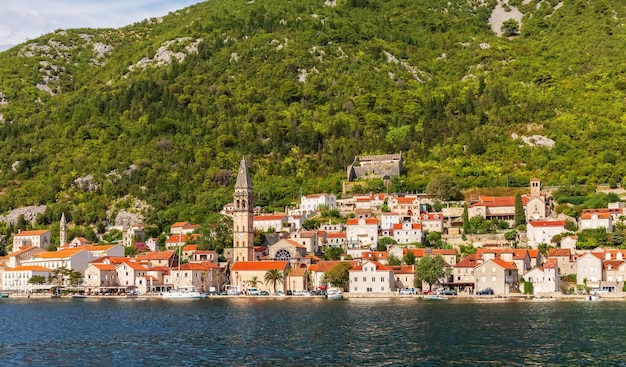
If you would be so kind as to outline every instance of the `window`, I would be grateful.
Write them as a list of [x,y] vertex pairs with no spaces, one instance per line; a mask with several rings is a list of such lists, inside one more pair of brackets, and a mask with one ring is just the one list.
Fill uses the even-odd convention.
[[381,282],[385,282],[385,277],[381,277]]
[[372,277],[372,282],[375,282],[375,277]]
[[372,288],[367,288],[366,291],[368,292],[372,292]]
[[381,287],[381,291],[385,291],[385,287],[383,287],[385,286]]
[[358,277],[354,277],[354,282],[358,282]]
[[491,281],[494,282],[498,281],[497,280],[497,278],[495,275],[491,277]]
[[366,282],[367,280],[367,278],[365,277],[363,277],[363,282]]

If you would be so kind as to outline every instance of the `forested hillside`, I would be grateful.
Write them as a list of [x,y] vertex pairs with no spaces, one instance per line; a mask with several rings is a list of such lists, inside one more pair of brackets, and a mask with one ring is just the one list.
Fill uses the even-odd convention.
[[[24,205],[47,204],[51,208],[40,224],[57,220],[62,209],[74,224],[102,223],[108,219],[106,212],[115,201],[129,194],[154,206],[149,221],[158,225],[179,220],[202,222],[231,199],[232,187],[242,153],[249,157],[258,206],[281,209],[299,195],[317,192],[340,192],[346,168],[357,154],[404,153],[406,176],[394,181],[391,191],[423,190],[432,176],[447,172],[460,187],[526,186],[532,176],[549,185],[621,182],[626,173],[625,114],[626,3],[615,0],[509,0],[504,10],[518,9],[523,15],[519,32],[507,29],[511,37],[498,36],[489,23],[496,1],[448,0],[226,1],[205,2],[160,18],[149,19],[121,29],[63,29],[0,53],[0,212]],[[374,181],[368,189],[381,189],[380,183]]]

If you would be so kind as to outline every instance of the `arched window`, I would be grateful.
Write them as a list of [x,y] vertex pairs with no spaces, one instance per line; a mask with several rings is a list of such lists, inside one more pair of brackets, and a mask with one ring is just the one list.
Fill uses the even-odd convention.
[[291,258],[291,253],[283,248],[276,253],[275,258],[278,260],[290,260]]

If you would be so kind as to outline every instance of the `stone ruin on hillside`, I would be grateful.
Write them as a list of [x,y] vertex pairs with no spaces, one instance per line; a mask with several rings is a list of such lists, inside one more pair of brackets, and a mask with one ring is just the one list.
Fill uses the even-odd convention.
[[397,154],[379,155],[356,156],[353,163],[348,167],[347,171],[348,181],[351,182],[360,178],[367,179],[376,178],[380,178],[384,180],[388,180],[393,176],[399,176],[403,171],[403,166],[402,153]]

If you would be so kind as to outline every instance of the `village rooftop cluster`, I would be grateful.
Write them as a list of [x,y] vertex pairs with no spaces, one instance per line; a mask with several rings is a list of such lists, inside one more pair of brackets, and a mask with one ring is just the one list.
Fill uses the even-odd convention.
[[[233,247],[225,250],[222,256],[214,251],[197,249],[197,225],[186,222],[173,223],[170,227],[165,250],[160,252],[155,238],[145,240],[148,250],[135,256],[124,256],[124,246],[132,245],[132,240],[144,236],[141,222],[124,228],[123,242],[117,244],[95,245],[80,237],[67,241],[67,225],[64,215],[60,221],[60,245],[56,251],[45,251],[50,244],[50,230],[23,231],[14,235],[12,252],[0,259],[1,291],[17,294],[32,294],[58,287],[74,287],[88,294],[126,294],[155,295],[177,288],[193,288],[205,292],[243,294],[251,288],[272,294],[324,290],[330,287],[327,274],[337,266],[346,263],[349,275],[346,282],[336,287],[352,294],[393,295],[404,289],[427,290],[431,286],[416,276],[416,264],[425,257],[441,256],[445,262],[446,273],[434,283],[436,288],[449,290],[456,294],[474,294],[483,289],[491,289],[495,295],[510,295],[530,290],[534,295],[553,295],[577,289],[593,289],[616,293],[622,292],[626,270],[626,250],[576,250],[577,236],[566,235],[565,221],[550,210],[550,195],[541,190],[541,180],[531,179],[529,194],[522,196],[527,231],[514,241],[505,239],[502,234],[466,235],[462,233],[464,210],[470,218],[479,216],[487,220],[504,221],[512,225],[515,219],[516,197],[481,197],[469,203],[445,203],[440,211],[432,211],[434,201],[426,195],[373,193],[338,199],[332,194],[303,195],[297,208],[280,213],[262,214],[254,205],[254,192],[249,175],[246,160],[242,158],[233,195],[233,202],[224,206],[222,213],[233,218]],[[626,213],[625,205],[619,201],[604,209],[584,210],[578,228],[603,228],[608,232],[613,231],[613,223]],[[327,223],[314,230],[305,230],[302,223],[318,214],[321,209],[338,211],[348,220]],[[451,248],[421,248],[426,235],[437,231]],[[340,248],[341,260],[322,260],[323,253],[331,248]],[[563,235],[559,244],[542,255],[538,245],[550,243],[556,235]],[[254,231],[266,232],[266,244],[254,246]],[[458,248],[470,244],[477,248],[476,252],[461,258]],[[381,238],[394,239],[385,251],[376,251]],[[412,258],[411,264],[391,264],[389,259],[407,259]],[[354,179],[356,170],[351,165],[348,178]],[[394,163],[391,170],[397,174],[402,168]],[[384,156],[397,161],[402,155]],[[267,277],[270,272],[280,277]],[[32,279],[46,279],[36,283]]]

